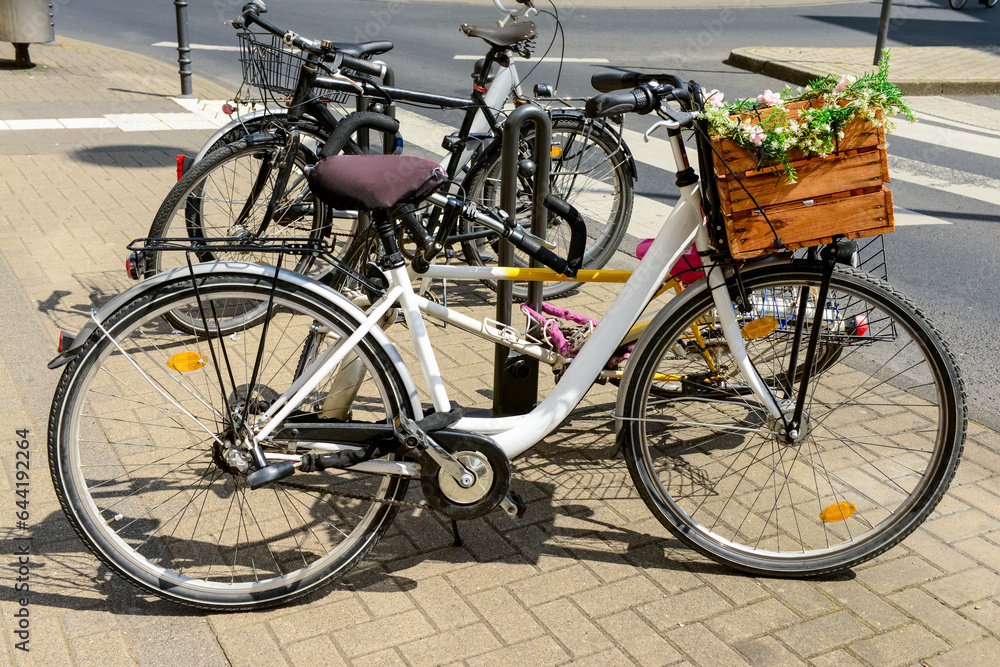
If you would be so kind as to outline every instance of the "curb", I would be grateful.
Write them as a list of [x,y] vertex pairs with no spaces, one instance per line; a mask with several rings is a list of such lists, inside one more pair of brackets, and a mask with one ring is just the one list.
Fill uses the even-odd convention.
[[[849,68],[854,64],[847,60],[814,67],[804,67],[794,62],[768,58],[757,54],[759,47],[733,49],[725,62],[731,66],[785,81],[797,86],[805,86],[811,81],[832,74],[841,74],[845,68]],[[973,96],[978,95],[1000,95],[1000,72],[991,77],[958,79],[912,79],[889,77],[898,86],[903,94],[918,96],[945,95]],[[865,66],[858,65],[853,69],[857,73],[872,69],[872,64]],[[967,48],[971,58],[985,52],[972,48]]]

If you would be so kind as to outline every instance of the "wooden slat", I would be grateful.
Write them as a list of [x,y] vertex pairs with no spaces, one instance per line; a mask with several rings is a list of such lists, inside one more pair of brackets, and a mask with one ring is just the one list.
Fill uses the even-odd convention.
[[[806,206],[799,202],[780,205],[768,210],[768,218],[787,249],[794,249],[830,242],[835,235],[843,235],[853,239],[893,231],[893,213],[891,192],[883,186],[878,192],[857,196],[837,196]],[[737,220],[725,219],[729,237],[731,254],[738,259],[745,259],[776,251],[774,235],[762,215],[754,215]]]
[[[764,174],[741,179],[742,185],[735,180],[719,181],[720,192],[728,193],[722,197],[724,213],[737,216],[759,207],[765,207],[800,200],[805,200],[839,192],[880,186],[884,178],[882,158],[877,150],[848,156],[835,156],[810,160],[797,169],[797,183],[790,183],[774,174]],[[725,208],[727,202],[731,208]]]

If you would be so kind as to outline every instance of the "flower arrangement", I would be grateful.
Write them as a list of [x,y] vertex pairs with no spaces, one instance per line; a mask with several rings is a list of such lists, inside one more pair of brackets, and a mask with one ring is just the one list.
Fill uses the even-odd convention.
[[[788,88],[778,94],[769,90],[756,97],[728,102],[719,90],[704,91],[705,105],[698,117],[707,119],[711,133],[717,137],[728,138],[757,157],[759,168],[783,169],[785,180],[795,183],[796,175],[789,153],[795,150],[824,157],[837,151],[837,141],[844,138],[844,126],[857,119],[863,119],[875,127],[883,126],[887,132],[895,126],[891,118],[901,112],[910,123],[916,120],[897,87],[888,81],[889,57],[887,52],[880,62],[877,71],[866,73],[860,77],[831,75],[794,91]],[[798,111],[796,118],[788,114],[787,104],[812,101],[809,106]]]

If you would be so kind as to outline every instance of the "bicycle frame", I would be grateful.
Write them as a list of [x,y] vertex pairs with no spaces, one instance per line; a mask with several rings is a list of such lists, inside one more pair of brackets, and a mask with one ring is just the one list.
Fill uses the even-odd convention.
[[[451,428],[490,435],[510,459],[518,456],[552,432],[580,402],[612,353],[662,284],[669,270],[693,242],[701,252],[710,249],[709,237],[702,220],[700,190],[697,183],[681,187],[680,201],[661,229],[653,243],[605,315],[603,324],[595,329],[553,392],[528,414],[501,418],[463,418]],[[417,296],[406,267],[389,270],[390,285],[386,294],[367,311],[365,321],[350,337],[325,352],[305,372],[256,422],[262,425],[254,439],[256,445],[264,441],[347,355],[358,341],[375,328],[388,310],[398,302],[407,324],[435,410],[448,411],[451,406],[421,315],[460,322],[449,309]],[[738,366],[748,379],[751,390],[772,417],[781,419],[782,411],[748,358],[721,269],[709,270],[707,275],[723,333]],[[435,277],[508,278],[503,268],[439,266],[431,268]],[[679,165],[686,165],[680,133],[670,136]],[[401,373],[411,396],[414,392],[410,375],[403,368]],[[399,465],[392,465],[393,471],[398,473]]]

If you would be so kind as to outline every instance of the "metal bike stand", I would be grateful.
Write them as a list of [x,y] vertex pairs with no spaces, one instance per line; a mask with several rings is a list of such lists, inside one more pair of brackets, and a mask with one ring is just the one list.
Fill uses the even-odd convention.
[[[543,203],[549,187],[551,144],[551,122],[547,113],[539,105],[527,104],[517,108],[508,116],[503,128],[501,174],[501,205],[511,221],[516,215],[519,170],[522,166],[519,157],[520,129],[525,122],[533,122],[535,133],[531,158],[534,165],[531,233],[544,239],[548,213]],[[537,400],[538,386],[538,360],[514,352],[499,343],[495,348],[493,416],[524,414],[532,410]],[[497,285],[497,301],[496,320],[503,325],[511,325],[512,286],[510,281],[498,280]],[[541,311],[543,283],[531,282],[528,291],[528,305],[536,311]],[[500,244],[498,262],[500,266],[513,266],[513,247],[503,240]],[[530,266],[540,266],[533,259]]]

